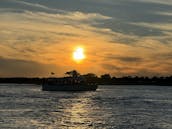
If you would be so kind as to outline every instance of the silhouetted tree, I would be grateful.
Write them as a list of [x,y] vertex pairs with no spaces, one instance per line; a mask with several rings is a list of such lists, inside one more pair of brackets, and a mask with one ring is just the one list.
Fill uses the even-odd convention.
[[69,71],[64,74],[66,74],[70,76],[75,78],[80,76],[80,72],[79,74],[76,70],[71,70],[73,71]]
[[92,73],[88,73],[84,75],[82,75],[87,81],[88,82],[98,83],[98,79],[99,79],[96,74]]
[[112,79],[111,78],[110,74],[103,74],[102,76],[101,74],[101,79],[105,79],[106,80],[107,79],[108,80]]
[[[107,84],[125,85],[159,85],[166,86],[164,85],[172,86],[172,76],[164,77],[159,77],[155,76],[151,78],[147,77],[132,76],[116,77],[111,77],[110,74],[103,74],[99,79],[96,74],[92,73],[88,73],[84,75],[81,76],[76,70],[72,70],[65,73],[71,77],[78,78],[76,79],[80,78],[81,82],[83,80],[86,82],[90,83]],[[42,84],[43,82],[46,78],[28,78],[20,77],[22,78],[16,77],[17,78],[13,77],[15,78],[0,78],[0,83],[20,83],[37,84]],[[65,77],[61,77],[64,78],[65,80]],[[53,73],[52,73],[50,74],[55,74]]]
[[110,74],[103,74],[102,76],[101,74],[101,79],[102,83],[111,84],[111,78]]

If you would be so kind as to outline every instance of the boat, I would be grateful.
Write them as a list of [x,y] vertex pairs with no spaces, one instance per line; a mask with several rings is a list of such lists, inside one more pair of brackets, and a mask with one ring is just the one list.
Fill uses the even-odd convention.
[[98,85],[93,83],[89,83],[78,77],[77,78],[69,77],[65,77],[61,78],[49,78],[43,81],[42,88],[43,91],[96,91],[96,90],[98,87]]
[[54,78],[49,78],[44,80],[42,86],[42,90],[45,91],[96,91],[96,90],[98,87],[98,85],[94,83],[88,82],[86,78],[83,78],[85,77],[81,75],[75,70],[74,70],[64,73],[68,75],[68,77]]

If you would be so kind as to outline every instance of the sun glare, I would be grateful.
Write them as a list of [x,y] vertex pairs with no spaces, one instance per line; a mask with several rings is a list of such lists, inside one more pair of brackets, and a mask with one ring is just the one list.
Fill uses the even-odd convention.
[[84,51],[84,49],[80,47],[78,47],[78,49],[77,47],[73,53],[73,59],[78,62],[79,62],[85,58]]

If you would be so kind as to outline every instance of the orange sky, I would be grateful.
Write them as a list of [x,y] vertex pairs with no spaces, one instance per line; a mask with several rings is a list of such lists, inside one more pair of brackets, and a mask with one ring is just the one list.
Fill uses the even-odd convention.
[[[37,76],[41,77],[50,75],[50,72],[55,72],[57,76],[63,76],[66,71],[75,69],[82,73],[94,73],[98,75],[105,73],[109,73],[114,76],[139,75],[139,76],[168,75],[172,74],[172,38],[171,40],[172,32],[172,25],[170,22],[166,23],[160,21],[158,22],[147,22],[140,19],[140,22],[132,21],[128,18],[122,20],[115,15],[113,16],[110,11],[100,12],[94,10],[89,12],[81,10],[71,10],[73,11],[59,9],[54,7],[52,9],[50,5],[44,5],[40,3],[35,5],[32,0],[30,2],[22,2],[17,0],[13,1],[9,0],[6,4],[3,4],[7,1],[1,1],[0,16],[1,17],[0,24],[0,67],[0,77],[13,76]],[[82,62],[78,63],[72,59],[72,55],[77,46],[81,46],[84,50],[86,57]],[[145,14],[148,18],[157,14],[162,17],[171,17],[171,10],[162,11],[157,9],[154,15]],[[23,9],[19,10],[17,7],[23,5]],[[132,16],[129,11],[133,11],[129,8],[127,13]],[[10,2],[14,4],[15,2],[15,6],[10,6]],[[109,2],[103,5],[106,7]],[[161,3],[163,1],[156,1]],[[97,3],[98,6],[101,3]],[[153,7],[157,4],[151,6]]]

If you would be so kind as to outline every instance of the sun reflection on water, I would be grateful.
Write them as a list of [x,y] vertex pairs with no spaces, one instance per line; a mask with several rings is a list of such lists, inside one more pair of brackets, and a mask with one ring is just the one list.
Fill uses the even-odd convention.
[[63,121],[62,121],[63,123],[71,125],[70,126],[70,128],[80,129],[83,128],[87,128],[93,126],[93,119],[90,117],[89,117],[92,111],[87,109],[91,109],[87,106],[90,106],[91,100],[87,98],[83,98],[82,100],[80,99],[76,99],[72,101],[71,102],[70,107],[66,107],[65,111],[64,109],[64,114],[68,116],[64,117],[67,118]]

